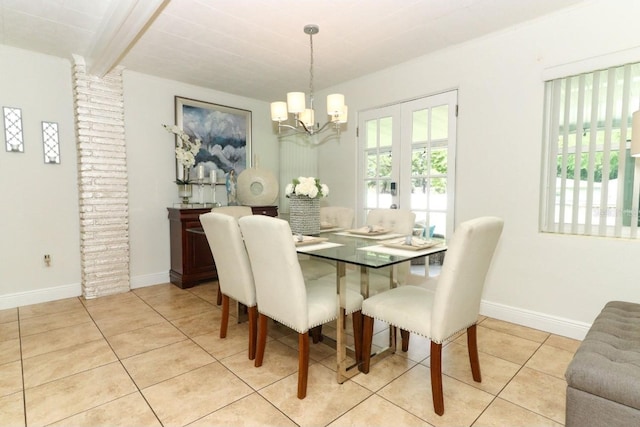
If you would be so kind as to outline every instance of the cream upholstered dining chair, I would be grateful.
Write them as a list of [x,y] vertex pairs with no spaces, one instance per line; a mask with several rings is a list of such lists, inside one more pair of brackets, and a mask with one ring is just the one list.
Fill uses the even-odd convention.
[[[256,215],[240,218],[239,222],[249,257],[255,281],[258,307],[258,336],[255,367],[262,366],[266,343],[268,317],[298,332],[298,384],[297,397],[301,399],[306,397],[309,359],[309,330],[338,318],[338,299],[336,293],[335,281],[321,281],[305,283],[298,260],[292,233],[288,222],[276,218]],[[361,337],[361,309],[362,297],[358,292],[347,291],[345,313],[353,314],[354,336]],[[360,340],[356,339],[356,359],[361,360]]]
[[253,215],[252,207],[246,206],[221,206],[219,207],[215,207],[211,209],[211,213],[212,212],[220,213],[232,216],[238,219],[244,216]]
[[477,382],[481,382],[481,377],[477,346],[476,326],[481,298],[486,276],[496,247],[503,228],[503,220],[496,217],[482,217],[461,223],[449,243],[446,257],[434,292],[423,287],[409,285],[401,286],[365,299],[362,306],[363,321],[362,372],[369,373],[374,318],[401,329],[403,350],[408,346],[409,332],[429,338],[431,342],[430,372],[434,411],[440,416],[444,413],[441,364],[442,343],[449,339],[458,332],[466,329],[469,356],[473,379]]
[[327,228],[334,227],[348,229],[353,227],[354,211],[352,208],[337,206],[324,206],[320,208],[320,216],[321,228],[324,224]]
[[[364,223],[368,225],[381,227],[395,233],[405,236],[412,235],[415,221],[415,213],[408,210],[379,208],[370,210]],[[390,288],[389,275],[389,268],[373,269],[369,269],[369,295],[371,295]],[[403,262],[396,267],[397,271],[395,279],[397,283],[402,284],[406,282],[410,272],[410,262]],[[352,288],[359,286],[359,276],[354,279],[348,280]],[[372,245],[378,244],[377,240],[372,240]]]
[[[349,229],[353,227],[354,212],[353,208],[334,206],[320,207],[320,218],[321,228],[334,228]],[[302,269],[305,280],[312,280],[331,275],[335,278],[336,270],[336,266],[335,262],[326,259],[318,258],[305,254],[299,254],[298,258]]]
[[[244,216],[253,215],[252,207],[246,206],[219,206],[211,209],[211,212],[219,213],[228,215],[232,216],[236,218],[236,220]],[[222,305],[222,292],[219,286],[217,296],[217,305]]]
[[379,226],[397,233],[405,235],[412,235],[415,222],[415,213],[402,209],[393,209],[377,208],[369,211],[366,220],[366,225]]
[[250,360],[254,360],[256,351],[257,321],[256,294],[252,270],[237,220],[234,216],[213,212],[200,215],[200,219],[212,252],[218,275],[219,291],[222,296],[222,315],[220,331],[220,338],[225,338],[227,333],[229,317],[229,302],[231,298],[245,305],[248,311],[249,338],[248,355]]

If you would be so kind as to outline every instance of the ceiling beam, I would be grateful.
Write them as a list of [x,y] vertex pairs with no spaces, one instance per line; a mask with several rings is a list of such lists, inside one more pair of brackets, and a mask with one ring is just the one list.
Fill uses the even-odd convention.
[[88,56],[89,74],[96,75],[102,77],[120,62],[137,41],[144,33],[148,27],[171,0],[113,0],[97,34]]

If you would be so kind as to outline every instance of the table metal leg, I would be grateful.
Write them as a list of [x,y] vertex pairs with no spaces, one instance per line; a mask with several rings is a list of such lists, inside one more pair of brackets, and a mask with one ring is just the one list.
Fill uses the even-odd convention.
[[337,262],[336,286],[338,305],[336,340],[337,368],[337,379],[338,383],[342,383],[347,380],[347,374],[346,376],[347,366],[346,341],[345,334],[345,326],[346,288],[346,266],[344,262]]
[[369,297],[369,275],[368,268],[365,266],[360,266],[360,282],[361,294],[365,299]]

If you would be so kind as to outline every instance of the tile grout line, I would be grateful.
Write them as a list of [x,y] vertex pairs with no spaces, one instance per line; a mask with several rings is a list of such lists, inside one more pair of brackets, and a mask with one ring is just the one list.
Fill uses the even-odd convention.
[[27,419],[27,406],[26,391],[24,375],[24,360],[22,350],[23,352],[22,345],[22,335],[20,313],[20,308],[17,306],[16,310],[18,326],[19,349],[21,372],[22,389],[23,407],[24,412],[23,417],[25,426],[28,426]]
[[[120,358],[100,327],[99,326],[96,321],[87,307],[83,304],[89,316],[105,341],[117,359],[118,362],[125,372],[135,387],[139,395],[140,395],[156,418],[160,425],[164,425],[163,424],[158,415],[146,398],[142,391],[129,372],[124,365],[121,358]],[[134,392],[117,398],[108,402],[103,403],[92,408],[91,409],[97,408],[107,403],[112,402],[121,398],[136,393]],[[138,295],[135,296],[142,300]],[[88,411],[87,410],[80,412],[80,413]],[[73,416],[78,414],[74,414]]]

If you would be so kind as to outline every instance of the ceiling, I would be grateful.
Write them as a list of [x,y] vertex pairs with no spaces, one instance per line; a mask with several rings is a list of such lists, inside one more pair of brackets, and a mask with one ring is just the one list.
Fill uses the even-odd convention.
[[380,70],[425,54],[500,30],[585,1],[579,0],[0,0],[0,43],[71,59],[73,54],[84,57],[92,73],[100,75],[118,63],[127,69],[265,101],[283,100],[287,91],[309,91],[309,36],[302,31],[305,24],[318,24],[321,32],[313,37],[315,91]]

